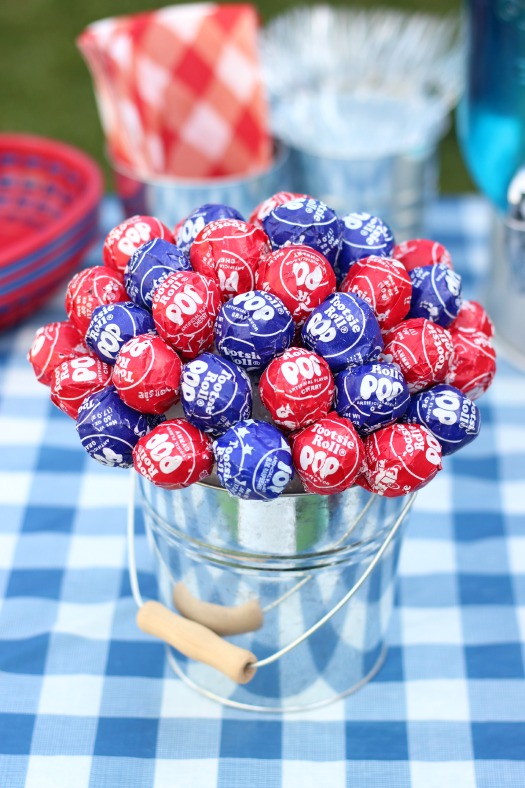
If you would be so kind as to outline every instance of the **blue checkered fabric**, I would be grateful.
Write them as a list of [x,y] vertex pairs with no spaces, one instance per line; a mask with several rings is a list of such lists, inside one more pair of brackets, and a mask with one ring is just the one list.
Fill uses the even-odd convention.
[[[320,784],[364,788],[497,788],[525,786],[525,692],[524,669],[525,600],[525,378],[501,360],[496,383],[480,402],[484,427],[478,440],[446,461],[444,471],[419,496],[402,548],[399,584],[388,658],[379,675],[357,694],[319,710],[281,717],[255,714],[224,708],[193,693],[167,668],[163,646],[137,630],[126,567],[125,531],[128,473],[96,465],[79,446],[72,422],[49,402],[47,389],[36,382],[24,357],[37,326],[64,316],[59,298],[30,322],[0,338],[0,786],[38,788],[216,788],[317,788]],[[480,198],[442,199],[429,216],[429,233],[448,247],[471,297],[478,292],[488,258],[489,210]],[[145,595],[156,594],[151,559],[143,533],[138,539],[139,576]],[[102,223],[106,229],[119,220],[116,202],[106,201]],[[87,264],[97,264],[101,248],[96,249]]]

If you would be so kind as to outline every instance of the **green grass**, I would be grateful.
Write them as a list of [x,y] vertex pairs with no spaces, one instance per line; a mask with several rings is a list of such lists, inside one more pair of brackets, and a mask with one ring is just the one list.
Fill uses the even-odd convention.
[[[0,7],[0,114],[2,131],[31,132],[67,141],[83,149],[104,164],[104,143],[93,94],[91,79],[75,44],[75,38],[89,22],[103,17],[159,7],[158,0],[84,0],[3,0]],[[471,190],[473,187],[461,159],[454,132],[452,130],[442,142],[441,189],[446,192]],[[439,13],[457,9],[459,0],[382,0],[381,5]],[[266,0],[257,4],[264,20],[298,3],[287,0]],[[346,1],[333,4],[344,6],[366,4]]]

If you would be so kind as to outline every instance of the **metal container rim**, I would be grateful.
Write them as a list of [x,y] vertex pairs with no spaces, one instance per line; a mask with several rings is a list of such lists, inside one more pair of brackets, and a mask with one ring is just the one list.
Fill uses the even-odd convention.
[[283,141],[274,137],[273,139],[274,157],[267,167],[254,170],[243,176],[234,175],[217,178],[202,178],[178,176],[169,176],[161,175],[149,176],[134,170],[121,163],[117,163],[110,153],[106,147],[106,158],[115,173],[142,184],[146,186],[168,188],[179,188],[194,191],[202,190],[203,188],[212,189],[228,188],[250,184],[268,175],[282,167],[290,157],[290,147]]

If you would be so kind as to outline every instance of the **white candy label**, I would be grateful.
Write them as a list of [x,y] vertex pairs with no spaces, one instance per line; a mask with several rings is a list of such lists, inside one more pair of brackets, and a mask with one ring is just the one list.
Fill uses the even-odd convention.
[[460,400],[457,395],[449,394],[443,394],[435,398],[435,402],[437,407],[433,409],[432,414],[434,416],[438,419],[441,424],[449,426],[455,424],[459,418],[455,411],[459,411],[460,407]]
[[165,474],[169,474],[178,468],[182,462],[182,457],[178,455],[171,456],[171,453],[175,446],[169,439],[170,436],[166,433],[157,433],[151,437],[146,444],[146,448],[150,451],[151,458],[159,464],[160,471]]
[[330,342],[336,337],[336,328],[331,325],[331,321],[323,318],[321,313],[314,313],[311,317],[308,323],[308,333],[326,343]]
[[132,226],[128,227],[123,235],[119,240],[117,246],[120,252],[130,257],[140,246],[150,239],[151,235],[151,228],[146,222],[138,222]]
[[369,400],[373,393],[380,402],[396,397],[402,392],[403,388],[402,384],[398,381],[392,381],[386,377],[377,378],[373,375],[367,374],[362,378],[360,389],[360,394],[363,399]]
[[71,366],[73,370],[72,375],[72,380],[75,382],[87,382],[97,379],[97,372],[89,368],[91,368],[96,365],[95,359],[88,357],[71,360]]
[[310,446],[306,444],[301,451],[299,461],[302,469],[306,470],[311,467],[312,472],[316,474],[319,473],[320,477],[324,479],[338,470],[340,466],[339,460],[332,456],[327,455],[326,451],[316,451]]
[[233,300],[233,304],[237,306],[242,304],[247,311],[253,312],[253,318],[256,320],[262,320],[269,321],[274,317],[275,311],[273,307],[268,304],[262,296],[255,295],[253,291],[251,291],[238,295]]
[[310,291],[314,291],[321,283],[323,275],[321,268],[315,268],[311,272],[308,263],[301,261],[293,264],[292,270],[295,277],[296,283],[299,287],[303,286]]
[[97,345],[97,347],[100,353],[111,359],[112,359],[119,350],[122,342],[122,339],[119,326],[115,323],[110,323],[104,327]]
[[300,375],[304,378],[309,380],[316,376],[321,376],[322,372],[321,367],[317,358],[300,356],[294,361],[283,362],[281,369],[283,375],[290,385],[297,385]]
[[202,305],[204,302],[194,287],[190,284],[186,284],[182,291],[178,292],[173,298],[173,302],[169,304],[166,310],[166,315],[169,320],[179,326],[183,325],[183,320],[182,315],[192,315],[196,313],[198,305]]

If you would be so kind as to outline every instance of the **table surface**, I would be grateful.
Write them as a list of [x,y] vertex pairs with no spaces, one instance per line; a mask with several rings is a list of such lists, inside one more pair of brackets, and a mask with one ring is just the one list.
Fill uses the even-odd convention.
[[[525,378],[501,360],[495,386],[479,401],[483,424],[481,436],[462,452],[446,459],[444,470],[419,496],[405,537],[388,659],[377,677],[357,694],[319,710],[278,717],[226,709],[190,691],[166,666],[163,646],[137,631],[126,566],[125,526],[129,473],[100,466],[88,457],[77,440],[73,423],[49,402],[47,389],[34,380],[25,356],[37,326],[64,316],[61,298],[57,300],[27,324],[0,337],[0,787],[82,788],[147,786],[185,788],[316,788],[320,784],[377,788],[514,787],[525,785],[525,424]],[[476,295],[487,263],[488,208],[480,198],[442,199],[429,216],[428,234],[448,246],[469,296]],[[146,594],[154,594],[152,564],[143,535],[138,538],[139,568]],[[117,203],[106,199],[102,219],[104,230],[119,221]],[[99,264],[100,245],[85,264]]]

